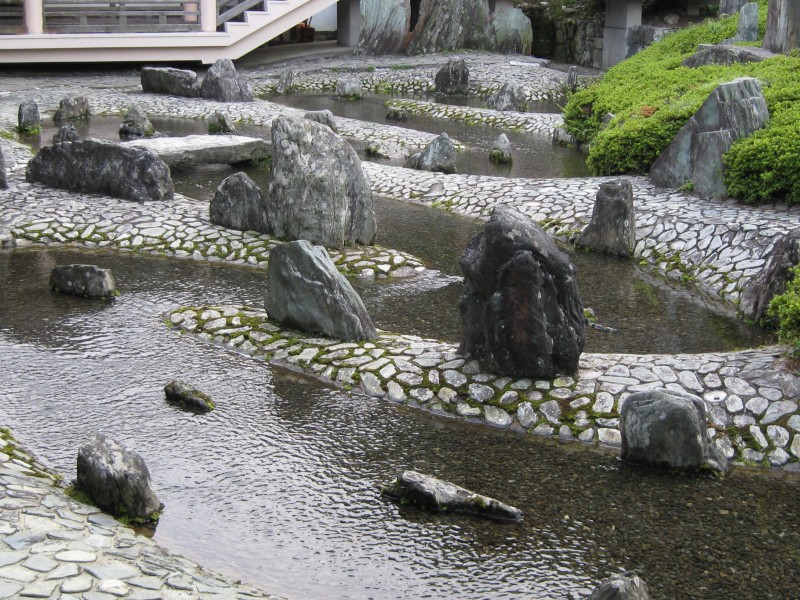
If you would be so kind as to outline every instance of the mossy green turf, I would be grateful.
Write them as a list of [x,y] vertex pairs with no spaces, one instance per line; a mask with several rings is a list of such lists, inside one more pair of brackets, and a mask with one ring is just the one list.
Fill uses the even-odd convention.
[[[609,70],[599,82],[574,94],[570,99],[564,111],[566,129],[581,142],[591,142],[587,164],[595,175],[646,173],[656,159],[717,85],[744,76],[756,77],[762,82],[771,117],[770,125],[748,138],[737,142],[724,157],[724,178],[730,195],[747,202],[777,201],[800,202],[800,97],[800,52],[755,63],[693,68],[683,67],[681,61],[695,53],[699,43],[716,44],[737,34],[738,14],[727,18],[716,19],[673,33]],[[762,38],[765,30],[768,0],[759,0],[759,33]],[[603,117],[609,113],[615,117],[603,128]]]

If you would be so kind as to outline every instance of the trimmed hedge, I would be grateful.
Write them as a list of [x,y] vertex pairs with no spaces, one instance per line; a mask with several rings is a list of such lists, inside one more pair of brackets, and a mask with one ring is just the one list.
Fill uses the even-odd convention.
[[[785,200],[793,204],[800,200],[800,53],[744,65],[710,66],[693,69],[682,66],[682,61],[695,52],[699,43],[717,43],[736,34],[738,15],[716,19],[673,33],[611,69],[599,82],[573,95],[564,110],[565,127],[578,141],[591,143],[587,165],[596,175],[635,174],[647,173],[655,160],[717,85],[744,76],[756,77],[762,82],[771,117],[771,125],[747,139],[738,141],[724,157],[724,179],[730,195],[747,202]],[[760,35],[765,31],[768,0],[758,0],[760,5]],[[602,121],[614,115],[606,127]]]
[[768,310],[768,317],[777,320],[779,342],[791,345],[791,355],[800,356],[800,275],[800,270],[796,266],[792,271],[793,277],[787,284],[786,290],[783,294],[777,295],[771,300]]

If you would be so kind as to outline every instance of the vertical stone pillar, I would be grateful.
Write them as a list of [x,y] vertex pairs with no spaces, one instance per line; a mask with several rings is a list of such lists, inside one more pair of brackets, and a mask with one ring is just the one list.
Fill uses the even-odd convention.
[[355,47],[358,45],[360,32],[362,24],[362,19],[360,9],[360,0],[340,0],[337,4],[337,39],[338,45],[348,47]]
[[218,29],[216,23],[217,17],[217,9],[216,0],[200,0],[200,11],[201,31],[206,32],[214,32]]
[[642,0],[606,0],[606,14],[603,43],[603,67],[608,68],[627,58],[628,45],[627,40],[629,30],[633,27],[641,25],[642,11]]
[[26,30],[28,34],[43,34],[43,4],[42,0],[24,0],[24,19]]
[[762,43],[763,48],[776,53],[785,53],[794,48],[800,47],[800,2],[796,0],[769,0],[766,34]]

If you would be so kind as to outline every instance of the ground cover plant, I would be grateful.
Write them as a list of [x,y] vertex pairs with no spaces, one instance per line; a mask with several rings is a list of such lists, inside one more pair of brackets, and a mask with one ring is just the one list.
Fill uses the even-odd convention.
[[[762,83],[771,118],[769,126],[749,138],[736,142],[724,158],[724,178],[730,195],[750,203],[773,201],[800,202],[800,127],[800,51],[757,63],[691,68],[682,66],[682,61],[693,54],[700,43],[716,44],[736,34],[738,14],[721,19],[713,19],[668,35],[663,39],[609,70],[599,82],[574,94],[569,101],[564,111],[566,129],[579,141],[591,144],[587,163],[594,174],[603,175],[646,173],[654,161],[717,85],[744,76],[757,77]],[[758,0],[760,15],[759,33],[762,38],[765,30],[768,0]]]

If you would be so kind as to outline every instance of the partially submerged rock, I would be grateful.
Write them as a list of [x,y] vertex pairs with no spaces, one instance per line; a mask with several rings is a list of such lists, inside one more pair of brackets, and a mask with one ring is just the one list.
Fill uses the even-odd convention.
[[302,240],[282,244],[271,251],[267,274],[267,289],[265,308],[270,318],[305,332],[320,333],[331,338],[349,341],[371,340],[378,336],[370,317],[360,297],[347,280],[338,270],[325,249]]
[[705,197],[724,197],[726,189],[722,180],[722,156],[736,140],[747,136],[764,127],[770,119],[760,82],[754,78],[744,77],[718,86],[684,127],[680,129],[676,137],[651,167],[650,177],[654,185],[676,189],[690,182],[695,192]]
[[363,96],[363,89],[360,79],[349,79],[338,80],[335,89],[335,97],[341,99],[347,99],[352,100],[361,99]]
[[55,145],[77,141],[79,138],[78,130],[71,124],[66,124],[61,126],[53,137],[52,144]]
[[390,107],[386,115],[386,120],[405,121],[408,119],[408,114],[406,110],[401,108]]
[[39,132],[41,129],[41,118],[38,103],[32,99],[21,103],[18,110],[18,130],[20,133],[27,134]]
[[243,172],[239,172],[224,179],[218,187],[210,204],[209,212],[211,222],[221,226],[242,231],[254,231],[262,233],[270,233],[271,229],[268,222],[266,198],[259,187]]
[[224,102],[253,102],[253,96],[250,84],[239,75],[230,59],[218,59],[207,72],[200,87],[200,95],[204,98]]
[[487,518],[498,521],[519,523],[525,518],[521,510],[492,498],[481,495],[451,483],[407,469],[394,482],[383,488],[383,494],[402,503],[408,503],[427,510],[468,514]]
[[336,125],[335,118],[331,111],[326,109],[327,110],[310,111],[305,113],[304,117],[310,120],[327,126],[335,133],[339,133],[338,129]]
[[272,146],[271,181],[268,193],[268,218],[273,233],[277,238],[289,240],[302,239],[329,247],[373,243],[377,229],[370,185],[357,153],[348,142],[325,126],[304,118],[288,115],[279,115],[272,123]]
[[95,265],[76,264],[60,265],[53,268],[50,275],[49,284],[50,288],[57,292],[94,299],[107,299],[116,295],[116,285],[115,280],[110,270],[101,268]]
[[87,119],[91,116],[91,111],[88,99],[84,96],[75,96],[62,99],[57,110],[54,115],[54,119],[55,123],[59,124],[65,121]]
[[220,134],[230,134],[237,133],[233,122],[229,116],[219,111],[216,111],[209,119],[208,128],[209,134],[213,135]]
[[123,142],[123,146],[148,150],[153,152],[171,168],[187,168],[203,164],[236,164],[245,162],[262,160],[270,156],[271,151],[269,143],[264,139],[233,135],[196,134],[178,138],[168,137],[161,137]]
[[463,294],[459,305],[462,327],[462,337],[459,353],[478,360],[485,372],[506,376],[550,380],[561,374],[575,374],[585,341],[585,318],[573,267],[567,255],[559,250],[550,236],[528,217],[513,209],[501,206],[496,209],[482,231],[470,240],[460,261],[465,280]]
[[627,462],[653,468],[694,472],[701,471],[723,474],[728,470],[727,461],[711,442],[707,432],[707,419],[704,401],[698,397],[683,391],[661,389],[635,393],[628,397],[620,413],[620,431],[622,438],[621,459]]
[[456,152],[454,143],[446,133],[442,133],[419,152],[412,155],[405,161],[405,167],[413,169],[435,172],[450,173],[456,173],[455,156]]
[[106,194],[111,196],[141,202],[173,199],[174,189],[169,168],[156,153],[149,150],[101,140],[88,139],[70,143],[43,147],[28,164],[25,178],[30,182],[39,182],[49,186],[73,191]]
[[119,132],[120,137],[125,138],[136,138],[151,137],[155,134],[155,130],[152,124],[147,117],[137,105],[132,105],[124,116]]
[[77,476],[76,487],[88,494],[99,508],[117,517],[123,517],[135,524],[156,525],[163,507],[152,487],[149,471],[142,457],[134,451],[127,449],[115,441],[103,435],[96,435],[94,439],[80,448],[77,459]]
[[469,91],[469,70],[463,58],[454,58],[449,60],[446,64],[437,71],[435,78],[436,91],[442,94],[449,95],[468,95]]
[[633,253],[635,242],[635,222],[632,187],[629,180],[622,179],[614,181],[602,183],[596,197],[590,222],[576,240],[576,245],[600,252],[623,257],[630,257]]
[[524,112],[527,107],[527,98],[523,87],[516,80],[508,80],[498,90],[487,99],[487,107],[494,110]]
[[190,70],[185,70],[166,67],[143,67],[141,71],[141,84],[144,92],[149,93],[166,94],[184,97],[200,97],[200,83],[195,72]]
[[215,403],[208,395],[196,388],[179,380],[173,380],[164,387],[164,391],[167,399],[193,411],[202,413],[209,412],[215,408]]
[[628,573],[622,574],[614,575],[605,580],[598,588],[594,590],[587,600],[650,600],[649,592],[645,583],[636,573]]
[[495,163],[502,164],[510,164],[513,162],[513,158],[511,150],[511,144],[507,136],[503,133],[494,141],[492,150],[490,153],[490,160]]

